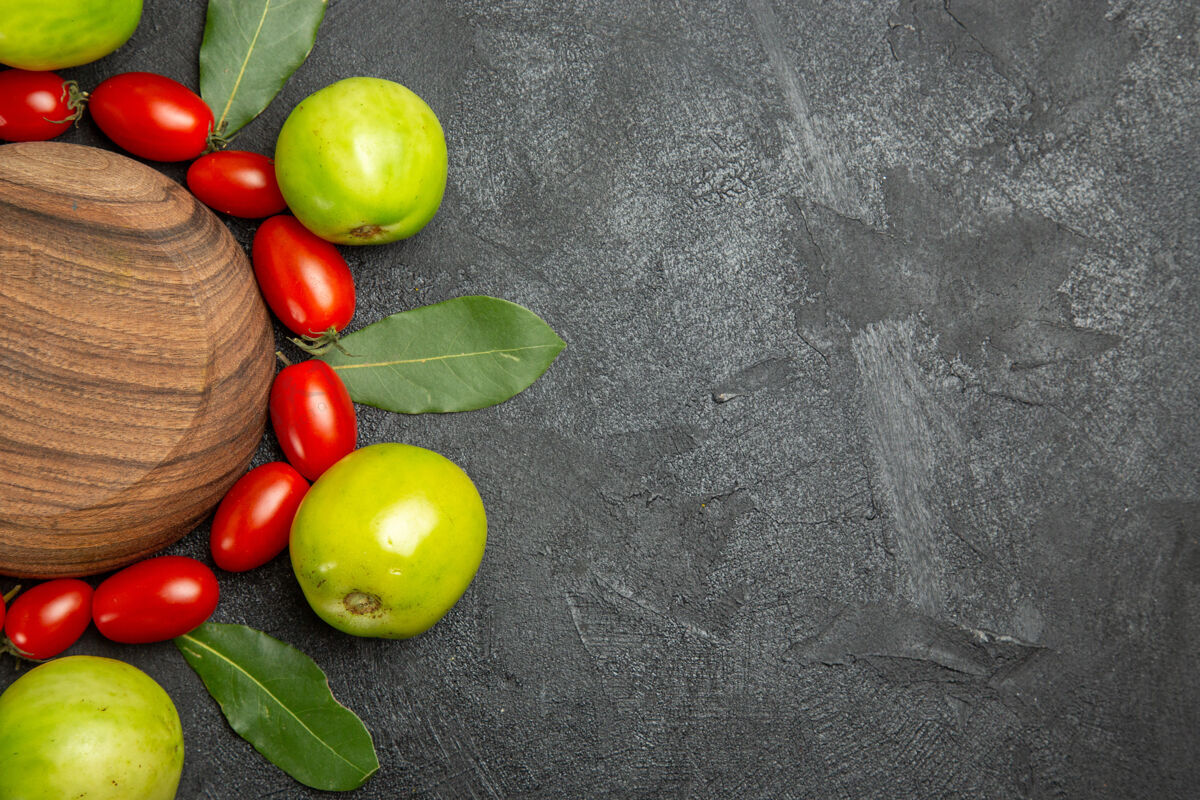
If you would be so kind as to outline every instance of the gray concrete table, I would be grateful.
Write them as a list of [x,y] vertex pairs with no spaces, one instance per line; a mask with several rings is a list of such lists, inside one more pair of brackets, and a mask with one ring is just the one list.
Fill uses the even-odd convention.
[[[248,623],[300,647],[327,671],[334,691],[373,730],[383,768],[354,798],[609,798],[1194,797],[1200,782],[1200,412],[1200,191],[1200,10],[1190,2],[785,2],[781,0],[538,2],[332,0],[313,55],[237,146],[269,153],[282,120],[302,97],[344,76],[373,75],[400,81],[424,96],[443,121],[450,148],[450,183],[440,215],[411,241],[346,251],[361,292],[356,327],[393,312],[464,294],[493,294],[535,309],[570,345],[544,378],[513,401],[476,413],[408,418],[360,408],[361,443],[398,440],[435,448],[474,476],[490,512],[490,541],[480,574],[460,604],[429,633],[407,642],[350,639],[324,626],[306,606],[284,558],[247,575],[223,575],[218,621]],[[189,748],[180,798],[313,797],[238,739],[172,645],[116,647],[91,632],[74,650],[121,657],[151,672],[178,702]],[[121,70],[155,70],[195,86],[204,3],[152,0],[132,42],[103,62],[65,72],[87,88]],[[172,550],[207,559],[206,525]],[[89,121],[65,139],[104,145]],[[230,220],[235,236],[248,246],[254,225]],[[268,438],[257,460],[280,456]]]

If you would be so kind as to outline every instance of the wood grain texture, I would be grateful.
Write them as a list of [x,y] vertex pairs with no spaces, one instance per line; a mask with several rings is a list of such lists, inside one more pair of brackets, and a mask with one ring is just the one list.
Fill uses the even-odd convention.
[[222,223],[180,186],[150,167],[109,151],[63,143],[29,143],[0,146],[0,314],[9,329],[0,342],[0,573],[36,577],[94,574],[131,562],[176,541],[203,518],[246,467],[264,431],[267,395],[273,371],[273,334],[245,254]]

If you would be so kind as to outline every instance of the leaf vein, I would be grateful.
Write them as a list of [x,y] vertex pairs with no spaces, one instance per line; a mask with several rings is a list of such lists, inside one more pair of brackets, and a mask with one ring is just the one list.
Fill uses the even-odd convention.
[[246,71],[249,62],[254,52],[257,42],[270,9],[272,0],[265,0],[262,14],[252,38],[249,42],[245,57],[242,62],[228,98],[219,118],[214,125],[214,132],[220,132],[226,120]]
[[417,358],[392,360],[351,364],[343,364],[333,365],[334,370],[343,370],[365,368],[373,368],[411,364],[421,364],[433,361],[445,361],[449,360],[532,350],[548,349],[559,346],[555,343],[551,344],[532,345],[471,352],[450,354]]

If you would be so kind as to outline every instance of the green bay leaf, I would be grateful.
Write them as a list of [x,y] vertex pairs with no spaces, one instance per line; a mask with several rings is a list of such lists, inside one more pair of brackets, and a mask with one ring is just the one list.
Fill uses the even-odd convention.
[[515,303],[487,296],[466,296],[395,314],[340,339],[341,350],[334,348],[319,356],[341,376],[353,401],[400,413],[450,412],[471,410],[497,404],[524,390],[544,373],[566,344],[538,315]]
[[205,28],[199,56],[201,96],[214,112],[214,132],[227,139],[264,110],[311,51],[328,0],[209,0]]
[[324,673],[306,654],[268,635],[242,625],[207,623],[173,641],[200,677],[235,731],[253,745],[261,754],[304,785],[327,791],[347,791],[360,787],[380,767],[371,737],[359,717],[334,699]]

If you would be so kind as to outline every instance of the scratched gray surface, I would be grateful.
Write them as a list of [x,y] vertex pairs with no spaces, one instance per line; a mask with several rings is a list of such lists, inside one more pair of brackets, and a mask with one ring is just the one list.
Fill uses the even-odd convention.
[[[346,252],[359,282],[358,326],[394,311],[472,292],[501,296],[536,309],[570,344],[541,382],[503,406],[468,414],[407,419],[361,408],[362,442],[403,440],[446,452],[476,478],[490,513],[490,543],[480,574],[461,604],[431,632],[408,643],[352,640],[323,627],[306,607],[283,558],[252,574],[223,577],[218,620],[252,624],[301,647],[328,672],[333,689],[373,730],[383,767],[359,798],[611,798],[1194,797],[1200,782],[1200,413],[1199,11],[1191,2],[845,2],[600,0],[514,3],[333,0],[312,58],[238,144],[268,153],[286,112],[308,92],[358,73],[398,79],[426,98],[444,122],[451,152],[450,185],[439,217],[408,243]],[[188,738],[181,798],[317,797],[267,764],[233,732],[170,644],[118,648],[90,634],[75,650],[113,655],[145,667],[176,697]],[[145,20],[131,44],[101,63],[67,72],[88,88],[115,71],[149,68],[195,85],[202,3],[147,0]],[[206,526],[173,549],[206,558]],[[68,138],[102,143],[90,122]],[[230,221],[247,244],[253,226]],[[258,460],[279,456],[267,440]]]

